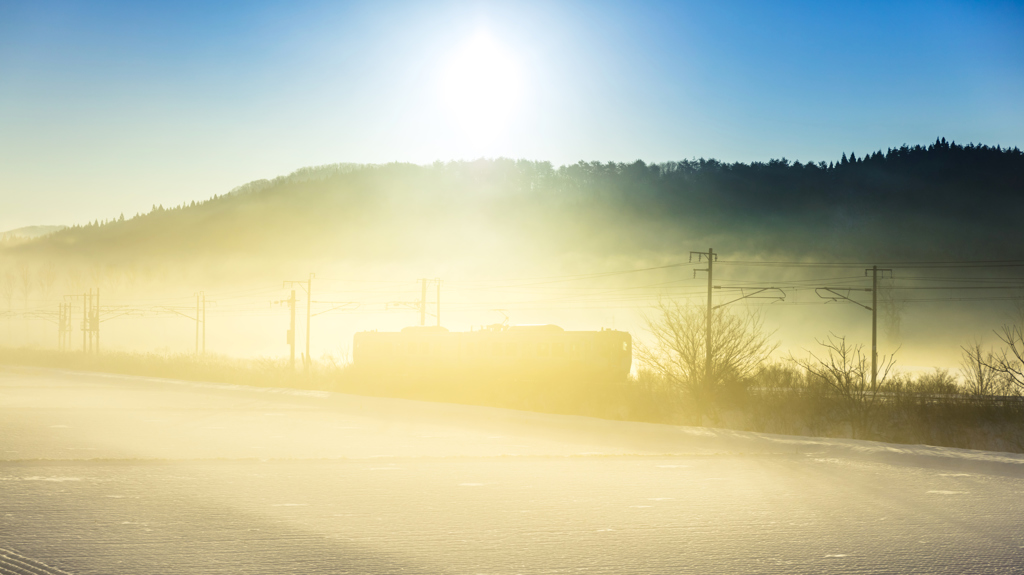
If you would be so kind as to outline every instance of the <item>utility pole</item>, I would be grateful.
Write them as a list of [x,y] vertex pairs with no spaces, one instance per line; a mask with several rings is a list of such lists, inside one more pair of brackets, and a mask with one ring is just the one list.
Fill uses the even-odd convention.
[[878,356],[877,349],[877,332],[878,284],[879,272],[883,274],[888,271],[891,277],[893,269],[881,269],[875,264],[871,269],[865,269],[865,275],[870,271],[872,278],[872,303],[871,307],[872,315],[871,373],[871,379],[872,389],[875,389],[877,385],[877,360]]
[[395,301],[386,303],[386,310],[395,307],[399,307],[411,309],[418,311],[420,316],[420,326],[425,326],[426,322],[428,301],[427,293],[429,284],[432,282],[436,284],[437,293],[436,308],[437,326],[441,325],[440,319],[441,311],[440,294],[441,278],[430,279],[426,278],[420,278],[421,296],[419,300],[413,301]]
[[93,310],[93,294],[91,288],[88,293],[88,314],[86,318],[86,325],[88,344],[88,349],[87,351],[91,353],[93,349],[93,328],[92,324]]
[[308,373],[311,367],[310,348],[310,330],[311,308],[311,283],[315,274],[310,273],[309,277],[307,280],[307,306],[306,329],[304,365],[304,370]]
[[[816,288],[815,291],[819,298],[835,301],[847,301],[855,304],[872,312],[871,377],[871,385],[874,390],[877,386],[877,303],[878,281],[879,273],[889,272],[891,278],[892,269],[881,269],[876,265],[865,269],[865,275],[870,273],[872,277],[872,288],[826,287]],[[840,292],[848,294],[852,291],[868,291],[872,293],[872,305],[868,306],[855,300]]]
[[875,264],[872,268],[872,346],[871,369],[871,378],[872,390],[876,389],[877,381],[877,310],[878,268]]
[[877,296],[878,290],[878,282],[879,272],[889,272],[891,277],[893,269],[879,269],[876,264],[869,270],[865,269],[865,274],[870,271],[872,275],[872,304],[871,308],[872,314],[872,356],[871,360],[872,364],[871,381],[873,390],[877,384],[877,316],[878,300]]
[[705,336],[706,340],[706,377],[710,382],[710,374],[712,355],[712,323],[713,305],[712,300],[713,294],[713,264],[714,258],[713,249],[709,248],[708,253],[708,263],[707,274],[708,284],[707,289],[706,332]]
[[88,293],[83,295],[83,351],[98,354],[100,349],[99,328],[100,320],[99,289],[97,288],[95,294],[91,288]]
[[[61,319],[60,323],[61,335],[58,348],[62,351],[71,351],[72,347],[74,328],[74,301],[77,297],[82,299],[83,309],[81,328],[82,332],[82,350],[84,354],[88,349],[87,336],[93,331],[91,307],[92,303],[90,293],[78,294],[64,295],[65,302],[61,304]],[[98,320],[98,306],[96,315]]]
[[63,329],[64,331],[61,346],[61,351],[69,351],[71,346],[72,322],[72,316],[73,308],[72,304],[66,302],[62,304],[64,309],[64,322]]
[[65,325],[64,308],[64,304],[60,302],[59,306],[58,317],[58,351],[62,351],[63,347]]
[[200,321],[200,296],[198,292],[196,295],[196,309],[195,332],[195,352],[197,356],[199,352]]
[[712,352],[712,329],[713,305],[713,263],[717,256],[710,247],[707,252],[690,252],[690,262],[695,254],[698,256],[698,263],[705,257],[708,263],[708,268],[703,270],[694,270],[694,278],[697,271],[706,271],[708,279],[707,294],[706,324],[705,329],[705,346],[706,350],[705,367],[705,385],[710,382],[711,374]]
[[[290,347],[290,357],[289,361],[290,367],[294,372],[295,364],[295,327],[296,305],[296,291],[292,289],[289,299],[275,302],[276,303],[288,303],[290,312],[290,326],[286,336],[286,342]],[[290,283],[285,281],[285,284]]]
[[[198,356],[201,350],[205,356],[206,316],[205,312],[206,306],[205,291],[196,292],[196,314],[194,318],[196,323],[195,342],[195,352]],[[200,335],[200,323],[202,330]]]
[[294,372],[295,366],[295,327],[296,305],[296,291],[293,289],[288,301],[290,309],[290,327],[287,336],[287,341],[290,346],[290,367]]
[[82,325],[83,347],[83,353],[87,353],[87,348],[86,344],[87,338],[87,331],[89,318],[87,310],[87,296],[84,292],[82,295],[83,301],[83,314]]
[[426,311],[427,289],[427,285],[428,279],[424,278],[420,280],[422,289],[421,288],[420,313],[420,325],[425,326]]
[[[304,360],[304,366],[307,371],[310,367],[310,335],[311,303],[311,293],[312,281],[315,277],[315,273],[311,272],[306,280],[286,281],[282,284],[286,286],[290,285],[293,286],[298,285],[306,291],[307,297],[306,336]],[[293,289],[291,304],[292,310],[291,333],[289,342],[292,346],[291,358],[291,363],[294,370],[294,339],[295,327],[294,323],[295,305],[294,301],[295,297],[295,293]]]

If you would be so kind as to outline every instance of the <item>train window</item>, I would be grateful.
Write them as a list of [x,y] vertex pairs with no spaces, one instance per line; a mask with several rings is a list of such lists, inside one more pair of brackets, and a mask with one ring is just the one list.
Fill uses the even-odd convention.
[[424,341],[420,343],[420,352],[423,354],[429,354],[429,350],[430,346],[429,342]]
[[502,355],[502,347],[501,343],[495,341],[492,345],[492,354],[498,356]]
[[414,354],[415,352],[415,344],[412,342],[408,342],[405,346],[405,353],[409,355]]
[[580,344],[576,343],[571,343],[569,347],[569,353],[570,357],[578,357],[580,349]]
[[518,344],[515,342],[509,342],[506,346],[506,351],[507,355],[512,356],[516,356],[518,353]]
[[549,355],[549,343],[539,343],[537,346],[537,354],[540,356],[545,356]]
[[560,357],[565,355],[565,347],[564,343],[553,343],[551,347],[552,347],[552,355]]

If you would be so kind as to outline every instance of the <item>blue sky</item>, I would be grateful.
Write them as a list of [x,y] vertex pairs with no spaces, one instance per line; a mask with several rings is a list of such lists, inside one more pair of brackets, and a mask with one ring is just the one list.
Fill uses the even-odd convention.
[[[944,137],[964,142],[1024,146],[1024,4],[1011,2],[0,2],[0,230],[37,223],[74,223],[148,210],[225,192],[244,182],[330,162],[433,161],[498,156],[575,163],[578,160],[654,162],[702,156],[742,162],[777,158],[835,160],[843,151],[860,153]],[[457,96],[482,63],[496,78],[514,77],[514,97]],[[467,54],[479,57],[458,84],[448,71]],[[501,116],[484,129],[469,129],[489,114]],[[482,57],[474,38],[487,38]]]

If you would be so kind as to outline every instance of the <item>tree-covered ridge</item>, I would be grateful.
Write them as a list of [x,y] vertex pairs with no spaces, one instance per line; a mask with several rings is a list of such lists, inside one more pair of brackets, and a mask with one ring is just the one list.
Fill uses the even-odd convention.
[[830,163],[803,163],[780,159],[767,162],[731,163],[702,159],[657,164],[584,162],[555,168],[548,162],[501,159],[430,164],[338,165],[305,168],[285,177],[248,183],[223,196],[169,208],[154,206],[150,213],[72,227],[13,250],[58,252],[67,255],[138,257],[247,252],[265,255],[312,243],[320,255],[333,255],[343,245],[346,255],[373,256],[430,248],[413,239],[461,230],[468,234],[480,229],[529,242],[540,238],[553,250],[674,250],[676,242],[714,239],[738,249],[757,244],[759,250],[790,252],[869,253],[879,248],[912,254],[955,249],[966,255],[984,250],[1016,252],[1022,235],[1016,221],[1024,208],[1024,154],[1017,148],[963,145],[940,139],[928,146],[905,146],[858,156],[852,153]]
[[[653,202],[670,205],[677,201],[706,200],[702,207],[728,210],[779,211],[848,208],[889,210],[899,206],[917,209],[941,211],[944,205],[976,204],[978,192],[989,200],[1020,201],[1024,187],[1024,152],[1018,149],[949,143],[943,138],[928,146],[903,146],[860,156],[843,154],[839,161],[814,163],[792,162],[784,158],[767,162],[731,163],[703,159],[647,165],[640,161],[629,164],[581,163],[559,169],[557,173],[578,188],[611,184],[623,191],[657,190],[659,195]],[[874,201],[885,205],[872,206]]]

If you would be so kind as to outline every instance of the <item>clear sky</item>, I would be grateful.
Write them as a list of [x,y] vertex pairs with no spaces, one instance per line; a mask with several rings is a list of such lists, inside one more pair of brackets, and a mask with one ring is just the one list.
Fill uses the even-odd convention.
[[283,175],[299,167],[338,162],[426,162],[501,156],[551,161],[556,165],[584,160],[656,162],[700,156],[746,162],[780,157],[813,161],[943,138],[1024,147],[1024,4],[1017,2],[518,2],[14,2],[0,0],[0,230],[34,224],[80,223],[208,197],[252,180]]

